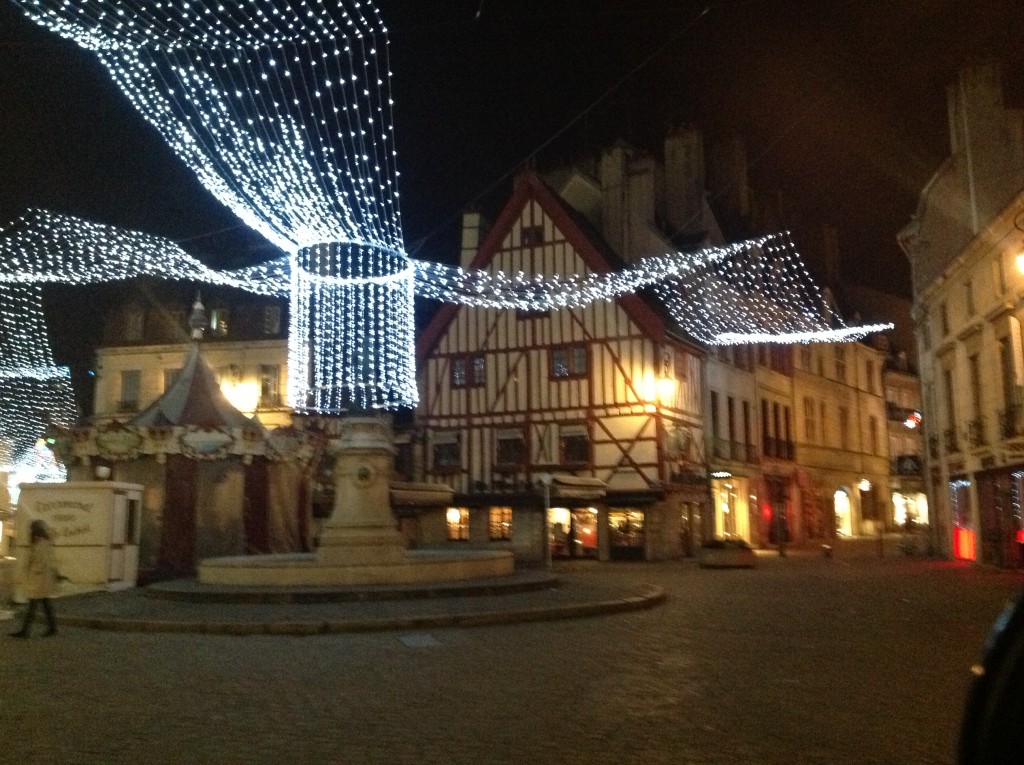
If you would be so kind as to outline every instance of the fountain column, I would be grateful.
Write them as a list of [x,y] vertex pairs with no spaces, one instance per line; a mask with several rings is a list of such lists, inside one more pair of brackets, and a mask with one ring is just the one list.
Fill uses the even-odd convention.
[[394,562],[404,558],[404,543],[391,510],[389,480],[392,468],[394,451],[389,421],[381,417],[365,416],[345,416],[342,422],[334,468],[335,497],[331,516],[322,524],[317,555],[318,562],[333,565],[367,565]]

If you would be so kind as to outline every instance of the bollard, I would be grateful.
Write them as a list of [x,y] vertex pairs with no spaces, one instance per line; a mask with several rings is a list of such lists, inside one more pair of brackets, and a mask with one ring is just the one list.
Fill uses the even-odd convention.
[[826,544],[822,544],[822,550],[823,556],[828,559],[832,558],[833,552],[833,546]]

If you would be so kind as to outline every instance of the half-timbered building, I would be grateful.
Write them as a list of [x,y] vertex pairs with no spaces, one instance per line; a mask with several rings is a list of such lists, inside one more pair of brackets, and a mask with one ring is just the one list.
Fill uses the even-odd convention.
[[[510,548],[521,562],[539,562],[549,555],[660,559],[681,555],[700,535],[700,519],[711,503],[700,447],[703,442],[701,349],[670,327],[654,305],[641,296],[631,295],[578,308],[541,312],[445,306],[437,312],[418,340],[420,403],[416,423],[422,435],[423,470],[427,480],[450,484],[456,491],[453,507],[420,513],[416,535],[423,544],[449,543]],[[466,216],[462,263],[471,268],[543,276],[609,272],[623,263],[581,212],[569,205],[529,169],[517,179],[512,195],[491,228],[481,235],[479,215]]]

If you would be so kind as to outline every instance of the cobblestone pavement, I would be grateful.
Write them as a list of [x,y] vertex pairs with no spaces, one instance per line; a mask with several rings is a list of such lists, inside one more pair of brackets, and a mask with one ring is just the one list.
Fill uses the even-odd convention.
[[65,626],[54,639],[0,640],[0,763],[38,763],[674,763],[951,763],[971,665],[995,616],[1022,584],[1021,576],[941,561],[762,557],[754,570],[703,570],[690,563],[576,564],[559,568],[567,583],[585,578],[588,587],[633,590],[644,585],[662,586],[670,597],[654,609],[581,619],[469,628],[300,636],[246,636],[104,631]]

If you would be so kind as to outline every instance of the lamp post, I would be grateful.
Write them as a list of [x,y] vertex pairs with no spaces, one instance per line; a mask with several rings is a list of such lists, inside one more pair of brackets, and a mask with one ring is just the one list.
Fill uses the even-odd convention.
[[551,485],[553,481],[553,475],[548,473],[543,473],[536,476],[543,488],[544,505],[542,526],[545,563],[546,569],[551,569],[552,565],[551,532],[550,531],[550,495]]

